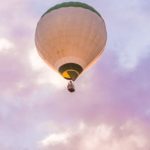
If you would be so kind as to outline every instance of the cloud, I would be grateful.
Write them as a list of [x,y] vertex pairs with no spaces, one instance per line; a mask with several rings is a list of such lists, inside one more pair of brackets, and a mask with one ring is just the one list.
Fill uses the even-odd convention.
[[[37,149],[37,144],[43,150],[51,149],[54,150],[60,150],[101,149],[105,150],[109,149],[116,150],[124,149],[133,150],[149,149],[149,145],[148,141],[149,137],[150,109],[149,93],[150,85],[149,80],[150,74],[149,47],[149,28],[150,24],[149,19],[149,7],[148,2],[143,2],[138,0],[132,1],[125,1],[120,3],[118,0],[110,1],[102,0],[101,2],[97,1],[85,0],[83,1],[93,5],[102,15],[106,22],[108,33],[108,41],[106,49],[101,58],[94,66],[87,71],[75,82],[76,92],[72,94],[67,92],[66,87],[66,82],[46,65],[37,54],[34,43],[34,38],[35,28],[39,18],[50,6],[60,1],[46,1],[44,2],[31,0],[27,1],[13,0],[9,2],[5,0],[0,7],[1,26],[0,31],[1,35],[0,40],[0,99],[1,103],[0,108],[0,141],[1,149],[6,150],[23,150]],[[46,125],[50,122],[54,122],[52,126]],[[80,123],[81,119],[84,122]]]
[[34,50],[30,50],[29,55],[29,61],[31,65],[32,70],[34,70],[38,74],[36,79],[35,80],[36,83],[40,85],[42,84],[46,84],[49,83],[53,85],[58,88],[62,88],[61,89],[65,86],[66,86],[67,83],[56,70],[52,70],[40,57],[38,54],[36,49],[32,49]]
[[[110,1],[102,1],[102,10],[106,24],[108,33],[107,51],[108,50],[114,52],[117,56],[118,61],[118,65],[119,65],[121,70],[128,71],[132,71],[139,65],[143,58],[146,58],[149,54],[150,53],[149,49],[149,45],[150,41],[149,38],[150,30],[148,29],[150,25],[149,17],[148,13],[145,13],[145,8],[141,5],[145,3],[144,1],[144,3],[139,0],[132,1],[128,1],[121,3],[117,0],[116,0],[112,2]],[[99,9],[97,5],[96,7]]]
[[[73,149],[80,150],[84,149],[89,150],[98,149],[109,150],[111,146],[111,150],[117,150],[121,149],[126,150],[124,149],[133,150],[148,149],[150,145],[148,141],[149,136],[150,135],[145,133],[145,129],[144,128],[141,124],[136,124],[139,122],[133,121],[129,121],[124,124],[119,126],[119,127],[114,126],[103,123],[99,124],[95,126],[90,126],[82,122],[78,126],[70,128],[70,129],[68,133],[68,129],[65,130],[61,133],[52,133],[42,141],[39,149],[42,150],[46,150],[50,149],[57,150],[70,150],[68,149],[75,150]],[[57,138],[57,143],[51,141],[54,141],[54,136],[56,140]],[[46,141],[46,144],[43,142],[44,141]]]
[[42,141],[41,140],[42,145],[46,145],[44,146],[51,145],[63,144],[67,143],[67,140],[69,136],[69,133],[65,132],[67,133],[59,133],[55,134],[55,133],[50,135],[50,136],[45,139]]
[[1,38],[0,41],[0,52],[5,52],[13,48],[14,48],[14,44],[8,40],[4,38]]

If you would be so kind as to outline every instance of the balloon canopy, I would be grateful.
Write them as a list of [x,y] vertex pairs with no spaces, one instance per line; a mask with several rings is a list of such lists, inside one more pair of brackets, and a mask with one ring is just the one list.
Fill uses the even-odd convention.
[[46,12],[42,16],[39,21],[36,29],[35,40],[36,46],[40,55],[45,61],[47,64],[57,71],[66,79],[74,81],[84,70],[86,68],[95,62],[100,55],[103,51],[106,44],[107,35],[104,21],[101,15],[92,7],[84,3],[78,2],[64,2],[66,3],[59,4],[51,8]]

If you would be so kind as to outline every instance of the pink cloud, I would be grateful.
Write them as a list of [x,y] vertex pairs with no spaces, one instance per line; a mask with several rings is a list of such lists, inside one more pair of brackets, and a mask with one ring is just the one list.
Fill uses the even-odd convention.
[[[56,136],[68,131],[70,128],[71,132],[68,137],[68,144],[59,143],[54,146],[48,145],[42,149],[64,150],[63,149],[75,150],[86,149],[86,145],[92,146],[89,149],[110,149],[117,150],[123,148],[130,150],[147,149],[150,147],[147,141],[149,137],[150,109],[149,94],[150,85],[149,81],[150,71],[149,67],[150,63],[148,54],[149,50],[148,39],[149,41],[149,22],[145,25],[149,12],[142,10],[146,7],[144,3],[137,1],[137,4],[130,2],[118,3],[118,1],[102,1],[101,4],[97,1],[87,1],[101,11],[106,21],[108,32],[108,44],[106,50],[98,63],[78,79],[75,84],[76,88],[76,93],[72,94],[68,93],[65,88],[59,88],[51,82],[54,78],[54,74],[46,73],[51,71],[47,67],[36,70],[34,70],[29,58],[30,51],[35,48],[34,41],[34,35],[36,24],[42,12],[47,9],[48,5],[56,3],[57,2],[44,2],[41,9],[41,3],[33,1],[22,1],[14,0],[10,2],[4,2],[0,7],[1,20],[0,36],[14,45],[14,47],[1,46],[0,55],[0,99],[1,103],[0,108],[0,141],[1,149],[6,150],[10,149],[13,150],[23,149],[24,150],[37,149],[38,141],[43,140],[54,132]],[[105,131],[102,135],[97,129],[103,124],[107,131],[112,128],[105,141],[101,136],[104,136]],[[124,66],[126,61],[132,63],[132,53],[136,57],[137,63],[132,69]],[[41,85],[37,82],[39,78],[44,78],[43,73],[49,79],[46,83],[45,80]],[[85,122],[85,128],[81,131],[79,127],[76,127],[81,121]],[[43,126],[50,122],[54,122],[55,127]],[[137,38],[139,29],[142,36]],[[125,61],[119,61],[126,57]],[[53,131],[58,129],[57,134]],[[14,5],[13,11],[7,11],[12,9]],[[131,30],[136,25],[135,29]],[[142,140],[144,144],[142,146]]]
[[131,150],[144,149],[148,149],[150,145],[149,144],[148,140],[149,136],[146,132],[144,128],[144,126],[137,121],[129,121],[122,125],[117,127],[106,124],[101,123],[96,126],[89,126],[83,123],[81,124],[77,127],[72,127],[71,129],[67,129],[60,132],[52,133],[49,135],[39,143],[41,148],[38,149],[42,150],[46,150],[50,149],[57,150],[78,150],[85,149],[89,150],[98,149],[109,150],[111,146],[111,149],[113,150],[126,149]]

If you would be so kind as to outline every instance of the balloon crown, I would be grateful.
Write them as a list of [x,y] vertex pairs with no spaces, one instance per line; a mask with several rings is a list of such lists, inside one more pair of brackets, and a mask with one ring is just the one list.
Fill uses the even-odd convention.
[[59,4],[58,4],[52,7],[45,12],[42,16],[42,17],[48,13],[54,10],[66,7],[79,7],[90,10],[95,13],[99,16],[101,17],[101,16],[98,11],[91,6],[85,3],[79,2],[64,2]]

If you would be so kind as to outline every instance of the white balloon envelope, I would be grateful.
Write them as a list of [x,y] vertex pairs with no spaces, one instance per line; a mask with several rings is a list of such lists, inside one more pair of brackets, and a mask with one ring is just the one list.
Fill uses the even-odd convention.
[[57,71],[66,79],[74,81],[84,70],[86,68],[96,61],[97,59],[102,53],[106,44],[107,36],[105,24],[103,19],[99,13],[95,9],[88,5],[84,3],[76,2],[64,2],[66,3],[59,4],[49,9],[40,19],[37,25],[35,37],[35,41],[37,49],[40,55],[46,62],[50,66]]

